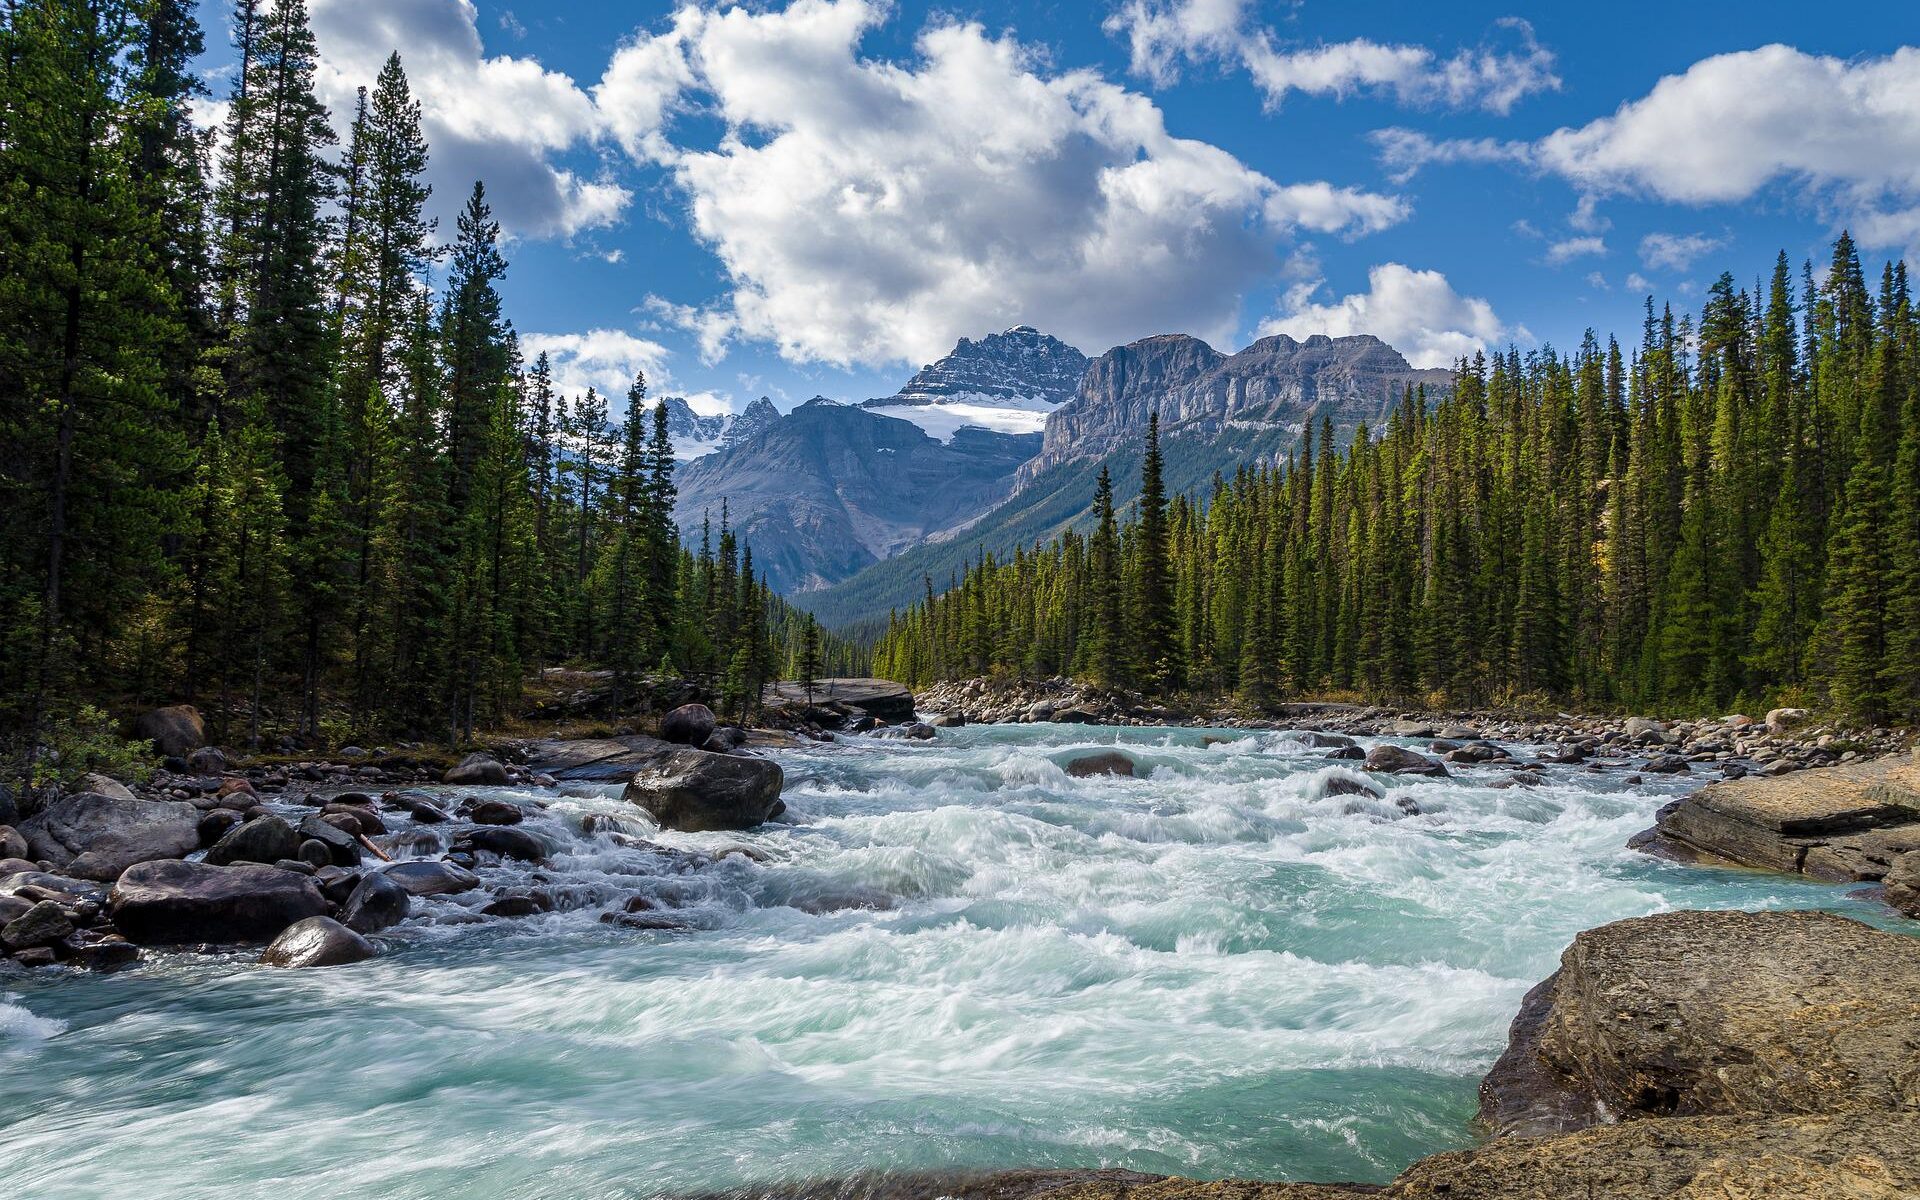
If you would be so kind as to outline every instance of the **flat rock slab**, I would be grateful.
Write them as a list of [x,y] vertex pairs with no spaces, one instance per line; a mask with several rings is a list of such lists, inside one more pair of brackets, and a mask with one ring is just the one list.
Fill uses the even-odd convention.
[[1751,777],[1714,783],[1662,810],[1651,840],[1688,854],[1744,865],[1838,881],[1878,880],[1901,853],[1920,847],[1920,761],[1907,755],[1769,778]]
[[643,735],[629,735],[616,738],[543,741],[528,747],[531,769],[562,781],[625,781],[643,764],[658,754],[675,748],[671,743]]
[[[881,679],[845,677],[819,680],[813,691],[813,703],[819,704],[832,700],[856,708],[881,721],[894,722],[913,720],[915,712],[915,699],[910,689],[904,685]],[[807,690],[792,682],[779,682],[771,686],[772,696],[791,704],[803,705],[807,703]]]
[[1852,1200],[1905,1200],[1920,1194],[1920,1114],[1882,1113],[1769,1119],[1710,1117],[1628,1122],[1558,1138],[1503,1138],[1475,1149],[1435,1155],[1419,1161],[1384,1191],[1389,1200]]
[[1527,1135],[1562,1132],[1621,1118],[1748,1114],[1920,1113],[1920,939],[1885,933],[1850,919],[1819,912],[1681,912],[1622,921],[1581,933],[1562,956],[1560,969],[1529,997],[1514,1025],[1508,1049],[1482,1084],[1481,1118],[1498,1133]]

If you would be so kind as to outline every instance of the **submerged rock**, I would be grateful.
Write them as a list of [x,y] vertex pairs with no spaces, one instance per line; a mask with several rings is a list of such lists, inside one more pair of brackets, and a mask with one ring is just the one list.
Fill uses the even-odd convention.
[[308,968],[346,965],[374,957],[378,950],[360,934],[328,917],[314,916],[300,921],[284,930],[264,951],[259,961],[263,965],[287,968]]
[[1434,776],[1448,776],[1447,768],[1440,762],[1403,747],[1387,744],[1375,747],[1367,753],[1364,762],[1366,770],[1398,774],[1416,774]]
[[481,825],[464,832],[454,843],[455,851],[467,850],[489,852],[504,858],[533,862],[541,861],[548,856],[548,848],[545,842],[535,835],[522,829],[509,826]]
[[471,890],[480,886],[480,878],[470,871],[451,863],[426,861],[396,863],[384,869],[381,874],[404,889],[412,896],[424,896],[442,894],[455,894]]
[[221,866],[175,861],[141,863],[126,870],[109,893],[108,908],[114,924],[131,941],[149,944],[213,943],[265,941],[300,919],[324,914],[330,906],[312,878],[266,866]]
[[776,816],[785,775],[777,764],[761,758],[716,754],[688,748],[659,752],[637,769],[626,788],[623,798],[647,810],[664,828],[688,831],[706,831],[750,828]]
[[1107,751],[1084,755],[1074,758],[1065,765],[1065,771],[1070,777],[1083,778],[1098,776],[1115,776],[1132,777],[1136,775],[1136,763],[1127,755],[1117,751]]

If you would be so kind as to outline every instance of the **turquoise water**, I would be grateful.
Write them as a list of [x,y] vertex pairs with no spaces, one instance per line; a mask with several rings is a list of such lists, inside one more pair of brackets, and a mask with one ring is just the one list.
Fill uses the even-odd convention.
[[[754,849],[684,875],[658,856],[576,833],[587,812],[625,813],[635,833],[657,836],[612,787],[505,793],[552,803],[535,828],[562,849],[544,868],[483,868],[496,882],[546,883],[581,908],[520,921],[478,919],[473,898],[421,904],[378,961],[301,973],[179,955],[118,975],[0,976],[0,1194],[38,1197],[639,1197],[878,1169],[1014,1166],[1116,1166],[1186,1175],[1384,1181],[1420,1155],[1469,1143],[1477,1080],[1501,1050],[1516,1004],[1580,928],[1675,907],[1828,907],[1879,920],[1878,909],[1831,887],[1667,864],[1623,849],[1685,781],[1628,789],[1611,776],[1555,768],[1545,789],[1489,789],[1502,772],[1469,770],[1452,780],[1386,779],[1388,801],[1323,794],[1329,776],[1350,773],[1285,734],[1162,730],[1022,726],[951,729],[930,745],[856,739],[782,754],[793,823],[749,834],[657,835],[680,849]],[[638,893],[673,908],[696,928],[675,934],[612,929],[597,919]],[[1144,778],[1070,780],[1059,766],[1080,750],[1119,743],[1142,765]]]

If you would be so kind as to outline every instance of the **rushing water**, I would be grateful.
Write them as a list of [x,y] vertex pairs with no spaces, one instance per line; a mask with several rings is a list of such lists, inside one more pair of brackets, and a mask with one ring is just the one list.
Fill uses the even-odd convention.
[[[1044,725],[947,730],[929,745],[862,739],[783,753],[791,823],[748,834],[658,835],[638,816],[633,830],[684,850],[753,849],[685,874],[656,855],[577,833],[587,812],[633,814],[610,785],[499,794],[552,804],[532,828],[562,849],[538,874],[578,909],[518,920],[476,919],[477,899],[421,901],[379,960],[341,969],[283,972],[231,958],[166,957],[108,977],[49,972],[0,980],[0,1195],[37,1197],[639,1197],[878,1169],[1109,1165],[1186,1175],[1384,1181],[1420,1155],[1469,1143],[1477,1079],[1501,1049],[1516,1004],[1579,929],[1671,907],[1832,907],[1873,919],[1876,910],[1839,890],[1750,873],[1675,867],[1622,847],[1686,781],[1627,788],[1623,776],[1555,767],[1546,788],[1494,790],[1502,771],[1465,769],[1453,780],[1382,778],[1388,800],[1325,795],[1327,778],[1349,772],[1287,734],[1094,729]],[[635,932],[598,921],[639,893],[695,925],[689,932]],[[1087,748],[1121,744],[1144,777],[1069,779],[1060,765]],[[512,864],[481,871],[497,884],[537,874]]]

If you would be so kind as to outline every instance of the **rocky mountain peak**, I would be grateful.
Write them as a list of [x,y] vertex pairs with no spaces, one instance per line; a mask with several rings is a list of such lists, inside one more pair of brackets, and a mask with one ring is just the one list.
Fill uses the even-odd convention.
[[1071,398],[1089,361],[1079,350],[1028,325],[1017,325],[1002,332],[976,339],[961,337],[950,354],[924,367],[893,396],[869,401],[867,407],[913,406],[963,399],[976,403],[1039,401],[1054,406]]

